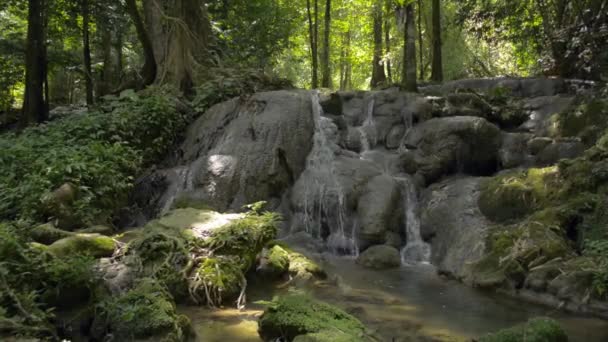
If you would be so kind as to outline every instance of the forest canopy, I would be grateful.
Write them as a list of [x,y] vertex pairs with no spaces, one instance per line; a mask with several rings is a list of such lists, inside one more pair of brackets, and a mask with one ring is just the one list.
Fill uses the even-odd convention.
[[[295,86],[304,88],[363,89],[393,84],[405,84],[406,68],[417,81],[437,81],[476,77],[553,75],[605,81],[607,76],[608,6],[604,0],[513,1],[451,0],[206,0],[128,0],[124,1],[56,0],[35,0],[31,1],[3,1],[0,8],[0,112],[6,113],[22,107],[29,113],[23,122],[45,121],[49,106],[94,102],[96,98],[130,88],[140,88],[153,83],[170,83],[193,96],[193,87],[200,85],[216,68],[253,69],[290,80]],[[26,91],[28,83],[32,91]]]

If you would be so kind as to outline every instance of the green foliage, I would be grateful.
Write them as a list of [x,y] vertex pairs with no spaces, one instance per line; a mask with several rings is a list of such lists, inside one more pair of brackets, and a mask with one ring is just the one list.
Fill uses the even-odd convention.
[[93,269],[94,260],[88,256],[76,255],[69,258],[55,258],[45,252],[27,244],[20,234],[21,229],[0,222],[0,308],[0,333],[15,334],[32,337],[56,337],[56,332],[51,322],[53,318],[52,310],[54,306],[74,305],[76,300],[88,300],[92,288],[97,282]]
[[28,128],[20,134],[4,134],[0,136],[0,219],[30,219],[42,222],[55,214],[46,210],[42,204],[44,198],[61,185],[68,182],[75,185],[79,191],[78,196],[70,209],[71,214],[83,225],[106,222],[114,211],[125,203],[134,178],[144,167],[159,158],[171,147],[185,127],[186,119],[176,108],[170,97],[160,90],[152,90],[133,99],[126,98],[113,103],[113,110],[109,112],[98,111],[85,114],[76,114],[39,126]]
[[282,338],[290,341],[300,335],[305,335],[310,333],[333,332],[346,335],[351,339],[348,341],[361,341],[365,340],[364,335],[365,328],[360,321],[340,309],[325,303],[317,301],[306,295],[300,294],[290,294],[288,295],[276,298],[270,303],[264,313],[260,318],[258,323],[260,336],[267,341]]
[[190,324],[188,319],[178,314],[173,299],[165,287],[154,279],[145,278],[140,280],[133,289],[117,297],[108,297],[97,306],[97,317],[94,324],[103,331],[111,334],[119,340],[133,340],[154,337],[164,341],[185,341],[190,331]]
[[596,266],[593,271],[593,288],[595,292],[600,298],[607,299],[608,297],[608,238],[603,240],[589,240],[585,242],[584,254],[594,258],[596,262]]
[[557,120],[560,135],[566,137],[579,137],[589,147],[594,145],[606,128],[608,128],[608,101],[594,98],[588,99],[584,98],[579,100],[564,112],[558,115]]
[[568,342],[568,337],[567,335],[557,322],[549,318],[534,318],[527,322],[508,329],[504,329],[496,333],[487,335],[480,338],[478,342],[519,342],[523,341],[530,342]]
[[259,70],[253,69],[214,68],[216,69],[206,70],[204,74],[196,77],[205,81],[196,88],[196,96],[192,102],[194,106],[197,110],[202,112],[213,105],[232,98],[257,92],[284,89],[293,87],[291,83],[287,80],[270,76]]

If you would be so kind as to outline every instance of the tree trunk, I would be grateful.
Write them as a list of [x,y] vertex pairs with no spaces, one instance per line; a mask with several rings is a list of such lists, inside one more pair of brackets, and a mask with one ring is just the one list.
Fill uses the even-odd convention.
[[420,68],[419,73],[419,78],[420,80],[424,80],[424,68],[421,67],[424,65],[423,47],[423,43],[422,20],[422,13],[423,9],[422,4],[422,0],[418,0],[418,18],[417,22],[418,28],[418,46],[419,64]]
[[116,81],[116,83],[120,83],[122,81],[123,73],[123,39],[122,32],[117,32],[114,48],[115,52],[115,68],[114,73],[115,73],[114,77]]
[[376,88],[386,83],[386,77],[382,61],[383,49],[383,18],[382,14],[383,8],[381,0],[376,0],[373,6],[373,25],[374,43],[374,47],[371,84],[372,89]]
[[26,48],[26,83],[22,117],[20,123],[24,127],[33,122],[42,122],[48,118],[48,109],[45,103],[44,90],[44,85],[46,78],[46,63],[44,28],[45,5],[43,0],[29,0],[28,13],[28,28]]
[[102,49],[103,65],[97,87],[97,96],[100,97],[108,94],[110,90],[114,85],[114,78],[115,74],[114,69],[114,60],[112,54],[112,35],[107,23],[99,25],[101,32],[101,45]]
[[433,40],[432,68],[432,72],[431,79],[436,82],[442,82],[443,80],[442,50],[442,41],[441,37],[442,33],[441,24],[441,7],[440,0],[433,0],[432,14]]
[[321,86],[325,88],[331,88],[331,80],[330,57],[330,43],[331,21],[331,0],[326,0],[325,15],[324,22],[325,26],[324,37],[323,49],[322,60],[322,79]]
[[158,69],[155,82],[159,84],[169,84],[179,88],[187,96],[193,95],[194,79],[194,69],[196,65],[205,64],[208,53],[209,40],[211,36],[211,26],[204,4],[199,0],[143,0],[147,29],[151,37],[155,37],[152,43],[154,54]]
[[148,33],[144,25],[143,21],[136,4],[136,0],[125,0],[127,10],[135,26],[138,38],[142,46],[145,60],[141,71],[142,85],[141,83],[142,88],[147,86],[153,83],[156,77],[157,71],[157,66],[155,58],[153,46]]
[[313,21],[313,15],[312,13],[310,0],[307,0],[307,11],[309,26],[309,37],[311,50],[312,64],[312,77],[311,88],[314,89],[318,88],[319,84],[318,79],[318,65],[317,42],[317,25],[316,21],[317,15],[317,0],[315,0],[315,11],[314,15],[315,19]]
[[416,73],[417,69],[416,64],[416,29],[414,8],[414,4],[408,4],[405,9],[406,15],[404,42],[404,58],[403,73],[402,77],[405,90],[414,92],[417,91],[417,77]]
[[387,58],[386,61],[386,68],[388,80],[389,85],[393,83],[392,67],[390,57],[391,47],[391,41],[390,37],[391,25],[390,17],[389,13],[391,13],[391,0],[386,0],[386,16],[384,26],[385,24],[385,42]]
[[86,91],[86,102],[88,106],[92,106],[94,102],[93,85],[93,79],[91,63],[91,56],[90,43],[89,32],[90,34],[89,25],[90,21],[89,0],[82,0],[82,9],[83,26],[82,30],[83,38],[83,58],[85,79]]

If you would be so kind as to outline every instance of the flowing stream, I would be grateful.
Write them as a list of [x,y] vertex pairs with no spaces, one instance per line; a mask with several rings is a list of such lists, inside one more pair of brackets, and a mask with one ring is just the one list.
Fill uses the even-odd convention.
[[[520,323],[537,316],[548,316],[558,320],[573,342],[599,342],[608,341],[608,321],[569,315],[550,308],[534,305],[499,295],[487,293],[438,276],[432,266],[420,264],[387,271],[377,271],[364,268],[356,264],[352,258],[323,255],[323,264],[330,277],[329,282],[307,289],[314,297],[341,307],[361,320],[370,329],[380,335],[383,341],[468,341],[472,338]],[[265,307],[255,301],[271,299],[273,295],[284,293],[285,289],[251,285],[248,296],[249,302],[246,310],[240,311],[235,309],[209,310],[205,308],[182,307],[181,311],[191,317],[200,341],[213,342],[238,342],[261,341],[257,334],[257,319]]]

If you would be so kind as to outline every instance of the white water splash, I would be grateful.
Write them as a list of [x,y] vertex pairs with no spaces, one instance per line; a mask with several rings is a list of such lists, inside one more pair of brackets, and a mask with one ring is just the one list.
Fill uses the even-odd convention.
[[359,254],[354,225],[347,235],[346,197],[335,173],[333,163],[335,156],[329,140],[327,134],[335,125],[331,120],[323,116],[323,110],[320,104],[318,91],[313,91],[311,98],[315,128],[313,139],[313,147],[307,159],[307,165],[300,181],[304,182],[305,188],[303,211],[298,217],[305,228],[306,232],[317,238],[323,238],[323,226],[329,227],[329,235],[327,241],[328,246],[333,252],[354,255]]
[[404,123],[405,128],[403,136],[400,145],[398,149],[398,152],[406,152],[408,149],[406,145],[406,140],[409,132],[410,132],[414,125],[414,116],[412,111],[407,108],[405,108],[401,111],[401,115]]
[[366,113],[366,117],[362,125],[358,129],[360,135],[361,145],[361,153],[364,153],[372,149],[377,143],[377,131],[375,123],[373,118],[375,102],[375,100],[373,97],[369,100]]
[[420,229],[420,221],[418,215],[418,200],[416,187],[410,178],[399,179],[403,185],[404,197],[406,208],[405,222],[407,243],[401,251],[402,264],[421,263],[428,263],[430,260],[431,252],[430,245],[422,240]]

